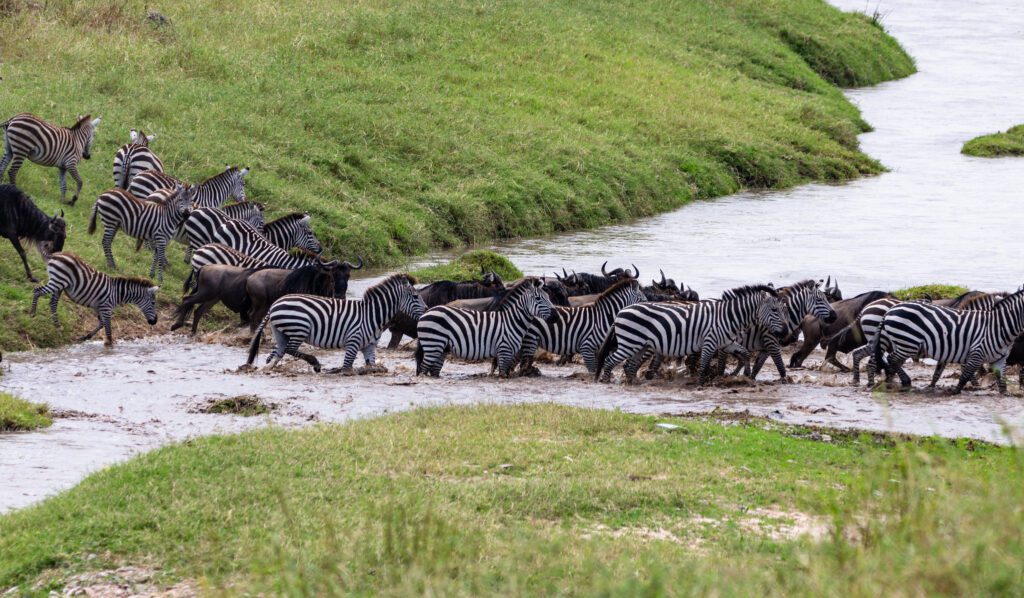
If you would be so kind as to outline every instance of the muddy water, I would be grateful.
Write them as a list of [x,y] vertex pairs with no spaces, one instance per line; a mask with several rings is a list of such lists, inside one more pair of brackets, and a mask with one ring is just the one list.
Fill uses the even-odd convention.
[[[486,364],[448,363],[440,380],[416,378],[410,350],[382,351],[381,360],[390,370],[387,374],[350,377],[313,374],[304,362],[286,361],[275,373],[236,373],[235,368],[245,360],[244,339],[215,338],[207,342],[190,342],[182,336],[168,336],[121,343],[112,351],[95,342],[57,351],[5,355],[9,369],[0,384],[4,390],[46,401],[61,415],[52,428],[39,432],[0,436],[0,511],[26,505],[74,484],[86,473],[151,448],[198,435],[245,430],[270,425],[293,427],[320,421],[341,421],[424,405],[558,401],[565,404],[652,414],[678,414],[716,409],[743,410],[787,422],[953,436],[968,436],[1005,443],[1004,421],[1016,430],[1024,426],[1024,398],[1000,396],[991,389],[966,393],[961,397],[922,393],[879,395],[846,386],[847,378],[811,370],[793,371],[794,384],[777,384],[775,372],[765,372],[759,385],[744,383],[699,390],[687,381],[653,382],[634,387],[596,384],[587,378],[581,365],[557,366],[542,363],[545,378],[503,381],[483,376]],[[267,416],[246,417],[200,413],[199,409],[209,400],[255,393],[276,408]],[[326,368],[340,365],[341,353],[318,351]],[[927,368],[913,370],[917,380],[927,379]],[[45,396],[39,392],[39,380],[46,380]]]

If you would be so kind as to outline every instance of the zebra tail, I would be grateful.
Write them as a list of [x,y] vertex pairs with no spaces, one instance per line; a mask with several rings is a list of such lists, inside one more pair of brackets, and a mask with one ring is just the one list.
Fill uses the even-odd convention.
[[618,343],[614,328],[613,326],[609,330],[596,357],[596,361],[595,380],[599,381],[606,361],[609,354],[617,348]]
[[872,345],[872,352],[877,370],[883,372],[887,378],[889,374],[888,366],[883,359],[883,352],[881,344],[881,338],[884,328],[885,323],[884,318],[879,324],[879,325],[874,337],[871,341]]
[[98,205],[94,203],[91,213],[90,219],[87,230],[88,235],[94,234],[96,230],[97,216],[97,209]]
[[135,248],[135,252],[139,252],[144,242],[144,240],[140,238],[136,240]]
[[248,354],[247,365],[252,365],[256,359],[265,329],[265,327],[270,317],[269,312],[257,328],[250,345]]

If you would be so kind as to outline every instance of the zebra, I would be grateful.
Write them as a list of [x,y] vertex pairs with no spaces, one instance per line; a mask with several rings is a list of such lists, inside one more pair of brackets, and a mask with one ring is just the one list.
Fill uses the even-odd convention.
[[250,202],[246,201],[228,205],[218,208],[209,207],[193,209],[181,228],[187,246],[185,252],[185,263],[190,263],[193,252],[200,247],[216,240],[218,228],[229,220],[241,220],[258,230],[263,228],[264,224],[263,212],[264,206],[256,202]]
[[[959,310],[928,303],[908,302],[894,306],[886,313],[872,342],[872,349],[876,362],[886,370],[886,383],[894,375],[898,375],[904,390],[911,386],[910,378],[901,365],[910,357],[930,357],[942,363],[961,363],[962,369],[954,394],[959,394],[983,363],[992,363],[996,370],[999,393],[1006,394],[1005,367],[1006,359],[1014,340],[1024,332],[1024,288],[996,302],[990,310]],[[889,352],[887,361],[883,361],[883,351]]]
[[575,307],[565,307],[553,306],[551,316],[547,319],[535,318],[523,341],[520,353],[520,373],[531,372],[534,353],[538,347],[555,354],[571,355],[579,351],[589,372],[594,373],[596,365],[596,354],[617,313],[623,308],[646,300],[645,294],[638,281],[627,277],[601,293],[593,304]]
[[465,359],[475,360],[496,357],[499,377],[508,378],[524,338],[533,318],[548,319],[553,306],[543,289],[543,280],[529,277],[510,287],[493,311],[480,311],[439,305],[425,313],[417,325],[418,345],[415,355],[418,375],[427,374],[435,377],[439,376],[447,352]]
[[35,315],[39,298],[43,296],[50,296],[50,310],[54,325],[60,327],[57,308],[60,297],[64,291],[73,302],[94,309],[100,324],[89,333],[80,338],[79,343],[91,338],[103,328],[106,336],[105,345],[109,346],[113,344],[111,320],[116,305],[131,303],[138,306],[151,326],[157,324],[156,295],[159,288],[149,280],[133,277],[112,277],[98,271],[79,257],[67,252],[53,253],[47,264],[48,283],[34,289],[30,314]]
[[[305,265],[309,262],[304,258],[299,262],[284,249],[272,243],[258,231],[246,223],[235,220],[227,220],[215,231],[214,242],[222,243],[276,267],[291,269]],[[311,244],[309,239],[300,239],[305,242],[306,246],[298,246],[299,249],[318,256],[323,250],[313,236]],[[313,251],[314,246],[319,251]]]
[[391,276],[366,290],[362,299],[331,298],[313,295],[297,294],[286,295],[275,301],[260,325],[250,344],[247,365],[251,367],[257,356],[265,327],[269,323],[275,339],[275,347],[266,360],[272,369],[285,354],[303,359],[318,373],[322,368],[316,357],[298,350],[304,342],[327,349],[345,348],[343,365],[339,372],[344,375],[354,375],[353,366],[357,353],[362,352],[366,366],[365,372],[386,371],[375,364],[375,350],[380,337],[388,322],[400,312],[418,320],[423,314],[425,306],[414,286],[415,280],[404,273]]
[[310,214],[292,213],[274,220],[265,224],[261,233],[274,245],[286,250],[296,247],[316,253],[321,253],[323,249],[310,225]]
[[684,357],[699,351],[699,384],[703,385],[708,379],[711,359],[717,351],[730,343],[747,327],[758,325],[777,335],[786,333],[786,312],[775,288],[765,285],[750,285],[726,291],[720,301],[704,301],[686,304],[668,303],[642,303],[625,308],[618,313],[598,354],[595,378],[603,382],[609,381],[612,369],[624,361],[627,381],[632,382],[646,354],[652,352],[663,357]]
[[161,189],[173,188],[176,184],[186,188],[194,187],[194,203],[199,207],[219,207],[230,198],[234,198],[240,202],[245,202],[244,177],[249,172],[248,168],[241,169],[229,166],[224,171],[194,185],[190,185],[162,172],[151,170],[144,171],[133,177],[127,190],[139,197],[147,197]]
[[[234,245],[217,241],[202,246],[193,253],[191,261],[191,271],[184,284],[183,291],[194,290],[193,285],[198,279],[198,273],[205,265],[214,264],[230,265],[247,268],[264,265],[276,268],[293,270],[309,265],[314,265],[316,261],[306,256],[294,256],[272,244],[260,235],[248,228],[246,236],[233,237]],[[223,226],[232,225],[230,221]],[[246,230],[239,226],[238,230]]]
[[114,186],[123,189],[127,189],[132,178],[143,171],[150,170],[163,173],[163,164],[159,157],[149,148],[149,143],[157,136],[153,135],[147,135],[143,132],[131,129],[129,143],[121,146],[115,154],[113,162],[113,170]]
[[[851,352],[852,362],[852,377],[854,385],[860,385],[860,363],[865,357],[869,357],[867,365],[868,385],[873,387],[878,366],[872,355],[872,342],[886,313],[893,307],[906,302],[893,298],[885,298],[871,303],[864,308],[853,325],[858,326],[863,345]],[[1006,297],[1006,293],[981,293],[972,291],[953,299],[946,307],[963,310],[986,311],[990,310],[1000,301]],[[934,389],[947,364],[940,361],[936,365],[931,382],[927,389]],[[915,300],[919,302],[930,302],[930,300]]]
[[87,232],[92,235],[95,231],[98,217],[102,219],[104,228],[102,243],[108,267],[116,270],[112,249],[112,243],[119,229],[124,229],[128,235],[143,240],[150,241],[154,249],[154,256],[150,277],[156,276],[158,281],[162,281],[164,267],[167,262],[165,254],[167,245],[189,213],[192,205],[192,189],[187,190],[177,187],[173,197],[166,202],[149,202],[138,199],[129,192],[119,189],[112,189],[100,195],[93,207]]
[[[798,328],[804,317],[810,315],[827,323],[835,322],[837,316],[830,304],[827,294],[821,287],[821,283],[813,280],[804,280],[778,290],[779,296],[785,307],[786,323],[790,330]],[[743,331],[734,344],[726,348],[727,353],[739,349],[740,354],[748,354],[754,351],[759,351],[752,370],[748,360],[741,358],[741,367],[745,366],[745,374],[754,380],[770,355],[775,364],[782,382],[787,382],[786,371],[779,339],[760,325],[755,325]]]
[[66,203],[66,176],[69,172],[76,184],[76,190],[69,205],[74,205],[82,189],[83,183],[77,168],[80,159],[91,159],[91,150],[96,130],[102,118],[91,119],[89,115],[82,117],[70,128],[53,125],[30,113],[23,113],[15,116],[0,125],[3,130],[4,154],[0,162],[0,178],[10,163],[9,183],[16,185],[16,176],[26,158],[37,164],[59,168],[61,203]]

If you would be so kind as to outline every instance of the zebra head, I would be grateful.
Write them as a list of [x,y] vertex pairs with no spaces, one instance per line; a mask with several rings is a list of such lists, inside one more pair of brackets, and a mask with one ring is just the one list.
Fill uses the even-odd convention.
[[552,303],[543,289],[543,281],[538,278],[527,278],[523,284],[529,284],[524,297],[526,300],[524,306],[527,312],[539,319],[546,320],[551,316],[552,310]]
[[805,280],[779,291],[788,305],[789,326],[796,326],[807,315],[811,315],[827,323],[835,322],[837,316],[830,304],[827,291],[821,288],[820,283],[809,280]]
[[119,278],[114,280],[120,288],[121,301],[134,304],[141,310],[149,325],[153,326],[158,322],[158,316],[156,306],[156,298],[159,287],[154,285],[148,280],[140,278]]
[[398,307],[400,312],[404,313],[414,320],[418,320],[426,310],[425,303],[414,286],[414,281],[411,277],[406,276],[403,283],[399,288]]
[[232,172],[233,174],[229,183],[230,189],[227,197],[235,197],[237,201],[242,202],[247,201],[244,186],[244,177],[249,171],[248,167],[240,169],[236,167],[227,166],[224,172]]
[[310,216],[306,214],[296,222],[294,242],[294,246],[307,250],[315,254],[319,254],[323,251],[323,247],[317,238],[310,225]]
[[763,292],[755,313],[755,322],[772,334],[781,337],[788,333],[787,317],[785,305],[778,297],[767,292]]
[[90,121],[90,115],[80,117],[78,122],[71,128],[78,138],[78,143],[81,143],[82,151],[82,158],[87,160],[91,158],[91,149],[94,141],[95,131],[101,120],[100,116]]

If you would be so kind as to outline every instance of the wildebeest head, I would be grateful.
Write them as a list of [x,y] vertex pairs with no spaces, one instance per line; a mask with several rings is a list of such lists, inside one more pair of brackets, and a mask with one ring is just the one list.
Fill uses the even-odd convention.
[[607,262],[606,260],[602,265],[601,270],[602,275],[608,278],[616,281],[622,279],[623,277],[630,278],[639,278],[639,271],[635,264],[632,264],[633,271],[619,267],[614,269],[610,272],[606,270]]
[[548,296],[553,305],[566,307],[570,305],[568,293],[566,287],[560,279],[552,280],[546,277],[542,277],[543,289]]
[[838,280],[833,281],[832,277],[830,275],[827,280],[823,284],[822,290],[830,302],[836,302],[842,300],[843,298],[842,292],[838,286]]
[[483,265],[481,265],[481,284],[484,288],[496,291],[504,289],[505,287],[504,283],[501,277],[493,270],[488,271],[484,269]]
[[51,254],[57,252],[62,251],[66,240],[66,223],[63,210],[48,219],[45,235],[43,239],[37,240],[37,247],[44,260],[48,261]]

